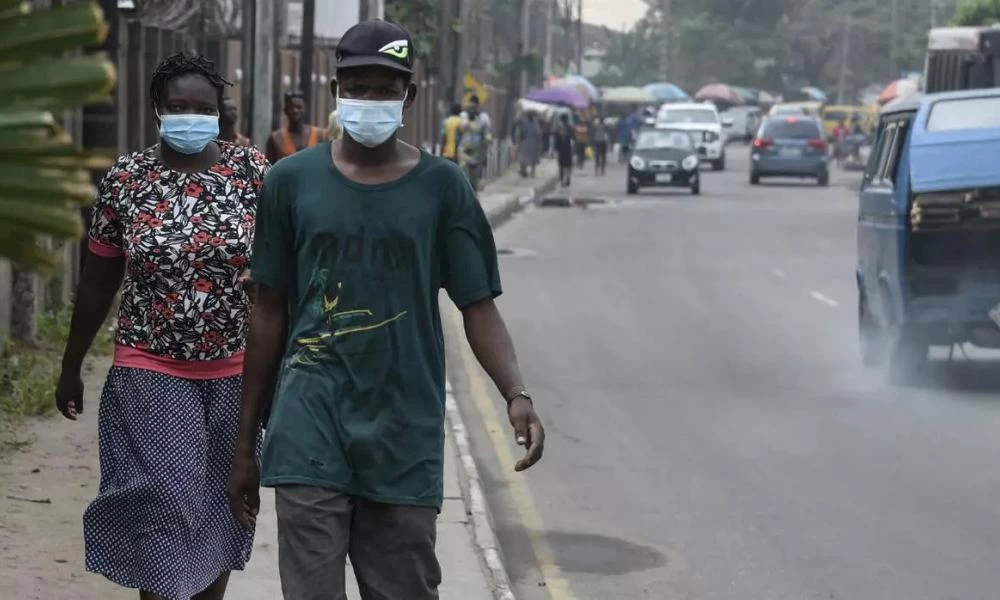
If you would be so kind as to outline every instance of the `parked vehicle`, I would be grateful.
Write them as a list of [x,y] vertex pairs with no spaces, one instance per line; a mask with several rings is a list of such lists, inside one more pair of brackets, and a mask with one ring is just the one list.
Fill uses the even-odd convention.
[[926,362],[929,346],[970,342],[981,347],[1000,348],[1000,109],[1000,89],[909,96],[884,107],[860,194],[857,279],[859,291],[858,320],[861,355],[865,365],[885,365],[892,381],[901,382]]
[[692,133],[700,159],[710,163],[714,170],[724,170],[726,163],[725,143],[723,127],[732,125],[732,119],[721,118],[714,104],[708,103],[672,103],[661,106],[656,118],[656,126],[674,128]]
[[749,143],[753,138],[761,123],[761,109],[756,106],[735,106],[719,114],[721,119],[730,119],[731,125],[724,125],[723,129],[727,144],[736,141],[745,143]]
[[828,141],[832,141],[834,131],[842,120],[849,127],[855,118],[861,123],[865,117],[865,107],[849,105],[828,105],[823,108],[821,112],[824,132]]
[[928,35],[928,51],[926,59],[924,75],[924,89],[929,93],[958,90],[1000,87],[1000,24],[989,27],[945,27],[931,29]]
[[824,186],[829,185],[829,147],[824,135],[820,121],[815,117],[792,116],[788,117],[769,118],[765,120],[752,144],[751,153],[750,184],[757,185],[762,177],[779,176],[809,178],[816,178],[819,185]]
[[637,137],[635,147],[629,161],[627,177],[627,194],[637,194],[642,187],[687,187],[695,195],[700,194],[699,155],[692,136],[698,133],[671,126],[662,127],[641,129]]
[[823,103],[816,101],[803,101],[801,102],[789,102],[774,105],[769,113],[770,117],[789,116],[801,115],[812,116],[820,116]]

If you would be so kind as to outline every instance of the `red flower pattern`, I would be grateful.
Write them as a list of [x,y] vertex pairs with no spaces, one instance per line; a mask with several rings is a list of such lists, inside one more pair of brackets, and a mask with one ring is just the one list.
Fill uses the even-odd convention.
[[[124,249],[132,267],[127,270],[119,312],[117,344],[180,360],[216,360],[244,350],[249,302],[244,289],[236,281],[249,262],[252,230],[260,186],[251,183],[261,181],[270,166],[259,151],[222,142],[220,164],[200,174],[182,174],[163,167],[154,148],[122,156],[101,183],[90,238]],[[234,222],[245,223],[245,227],[233,227]]]

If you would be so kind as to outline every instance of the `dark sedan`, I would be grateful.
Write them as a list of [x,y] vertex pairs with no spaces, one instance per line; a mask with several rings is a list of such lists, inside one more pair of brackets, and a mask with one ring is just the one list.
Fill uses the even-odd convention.
[[629,164],[627,180],[627,194],[635,194],[643,187],[682,187],[689,188],[693,194],[700,194],[700,186],[699,159],[690,132],[666,127],[645,129],[639,132]]

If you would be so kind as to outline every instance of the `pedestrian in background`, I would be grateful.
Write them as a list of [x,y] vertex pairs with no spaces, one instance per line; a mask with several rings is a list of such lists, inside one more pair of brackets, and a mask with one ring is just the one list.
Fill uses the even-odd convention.
[[481,179],[486,166],[490,144],[493,138],[487,120],[481,119],[476,111],[479,107],[478,102],[471,103],[466,112],[467,118],[461,130],[461,138],[459,144],[459,163],[467,175],[470,182],[475,190],[479,190]]
[[586,160],[587,151],[589,147],[590,129],[587,121],[578,115],[574,115],[574,126],[575,148],[577,163],[577,168],[582,169]]
[[542,131],[536,119],[534,111],[525,111],[515,124],[514,139],[516,144],[517,158],[520,165],[520,173],[522,177],[535,176],[536,166],[540,159],[542,139]]
[[463,122],[461,115],[462,111],[461,105],[456,103],[452,105],[448,116],[442,121],[440,134],[441,144],[440,155],[454,163],[458,163],[458,152]]
[[220,118],[220,132],[219,139],[240,146],[246,147],[252,145],[250,139],[238,131],[239,115],[239,108],[236,102],[231,98],[227,96],[223,98],[223,109]]
[[[251,320],[240,435],[230,486],[231,511],[250,528],[259,506],[258,484],[275,487],[281,584],[285,600],[345,599],[345,562],[349,556],[363,598],[374,600],[437,600],[442,571],[435,554],[436,523],[443,499],[445,363],[438,294],[442,286],[462,312],[466,338],[503,395],[517,442],[528,450],[515,469],[526,470],[541,458],[545,434],[521,379],[510,336],[493,299],[502,292],[492,230],[473,189],[456,165],[403,142],[396,137],[404,112],[415,100],[410,34],[394,23],[376,20],[359,23],[343,34],[337,49],[337,78],[331,84],[345,132],[339,140],[301,152],[276,164],[263,187],[252,270],[260,289]],[[263,403],[275,395],[260,470],[252,449]]]
[[[163,61],[153,74],[149,94],[161,140],[156,146],[121,156],[101,182],[89,234],[89,252],[77,293],[55,399],[60,413],[74,421],[83,410],[82,363],[116,296],[121,288],[113,364],[106,380],[99,407],[100,490],[83,517],[87,568],[122,586],[139,590],[142,600],[167,599],[222,600],[231,570],[243,569],[251,554],[254,527],[241,527],[228,512],[226,482],[236,444],[245,337],[251,302],[242,284],[249,260],[258,194],[269,163],[258,150],[217,140],[225,82],[208,59],[177,54]],[[248,455],[256,455],[258,428],[247,431]]]
[[553,140],[553,144],[557,157],[559,172],[559,177],[562,187],[568,187],[571,183],[571,176],[573,167],[575,136],[573,129],[570,122],[570,114],[564,113],[559,116],[559,122],[554,129]]
[[328,126],[326,136],[326,140],[336,140],[342,135],[342,127],[337,118],[337,110],[335,109],[330,114],[328,118]]
[[297,90],[286,93],[284,97],[284,112],[286,120],[286,125],[273,132],[269,137],[266,147],[266,155],[269,161],[274,163],[303,149],[315,146],[323,141],[323,130],[310,124],[306,120],[306,106],[304,94]]
[[608,128],[601,116],[596,116],[593,121],[590,128],[590,137],[589,141],[594,154],[595,168],[595,176],[599,175],[602,176],[606,173],[606,166],[608,147],[610,139]]

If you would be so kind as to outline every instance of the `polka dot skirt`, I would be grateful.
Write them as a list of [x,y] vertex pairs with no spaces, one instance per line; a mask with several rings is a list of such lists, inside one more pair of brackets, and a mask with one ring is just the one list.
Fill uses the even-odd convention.
[[83,514],[87,569],[123,586],[155,593],[169,600],[187,600],[209,586],[222,572],[243,569],[250,557],[254,532],[241,527],[229,512],[226,489],[238,425],[241,376],[212,380],[188,380],[136,368],[113,367],[106,381],[99,410],[100,493]]

